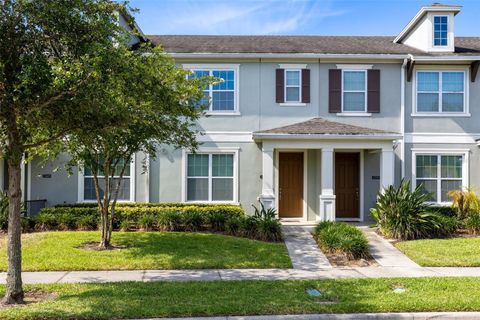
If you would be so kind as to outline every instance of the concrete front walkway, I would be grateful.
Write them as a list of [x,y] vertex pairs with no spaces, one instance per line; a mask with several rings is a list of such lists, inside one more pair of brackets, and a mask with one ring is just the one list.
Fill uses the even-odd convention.
[[[448,319],[467,320],[480,319],[480,312],[418,312],[414,313],[363,313],[341,314],[316,314],[294,315],[279,315],[257,316],[233,316],[213,317],[181,318],[181,320],[338,320],[362,320],[385,319],[408,319],[412,320],[423,319]],[[148,319],[151,320],[178,320],[179,318],[160,318],[158,319]]]
[[[415,267],[358,267],[354,268],[330,268],[311,270],[285,269],[226,269],[214,270],[210,269],[202,270],[142,270],[120,271],[78,271],[22,272],[23,282],[28,284],[51,283],[98,283],[128,281],[139,281],[143,282],[162,281],[221,281],[244,280],[294,280],[319,279],[372,278],[413,277],[450,277],[467,276],[480,277],[480,268]],[[5,283],[6,273],[0,273],[0,283]]]
[[327,258],[319,249],[311,233],[313,227],[301,226],[287,226],[283,225],[284,240],[294,269],[305,270],[312,270],[328,268],[332,267]]
[[402,267],[417,268],[420,266],[410,259],[396,248],[388,241],[383,238],[376,233],[374,229],[367,227],[357,227],[363,231],[367,238],[369,243],[369,248],[371,256],[376,260],[379,265],[386,267]]

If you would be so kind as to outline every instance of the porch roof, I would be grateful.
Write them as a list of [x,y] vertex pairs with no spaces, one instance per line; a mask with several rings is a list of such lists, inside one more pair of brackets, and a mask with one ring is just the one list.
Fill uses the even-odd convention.
[[253,133],[253,139],[260,139],[290,138],[299,139],[353,139],[357,138],[368,139],[380,139],[391,140],[402,137],[399,133],[364,127],[326,120],[322,118],[313,118],[306,121],[267,130],[257,131]]

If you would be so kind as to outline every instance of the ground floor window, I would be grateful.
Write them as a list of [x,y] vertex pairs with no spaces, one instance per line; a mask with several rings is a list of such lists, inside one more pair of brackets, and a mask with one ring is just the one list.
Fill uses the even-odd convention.
[[207,201],[230,202],[235,201],[235,180],[234,175],[235,153],[198,153],[196,154],[188,154],[186,169],[187,173],[186,190],[186,201]]
[[430,202],[443,203],[451,201],[447,193],[452,190],[458,190],[465,186],[465,154],[415,154],[415,160],[416,166],[415,170],[416,176],[416,185],[422,185],[422,190],[432,194]]
[[[118,197],[118,201],[132,201],[131,194],[131,188],[132,190],[131,181],[132,183],[131,170],[132,164],[133,163],[129,162],[126,167],[123,178],[121,182]],[[94,180],[92,172],[89,168],[85,168],[83,175],[83,201],[94,201],[97,199],[95,189]],[[119,175],[124,164],[124,160],[118,161],[115,171],[116,176],[110,178],[110,190],[112,193],[120,178]],[[99,172],[98,177],[101,197],[103,197],[104,193],[105,177],[103,172]]]

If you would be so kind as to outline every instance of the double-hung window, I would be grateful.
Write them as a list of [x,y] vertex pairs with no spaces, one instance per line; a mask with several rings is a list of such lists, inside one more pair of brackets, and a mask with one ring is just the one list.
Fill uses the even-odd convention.
[[343,70],[342,75],[342,112],[366,112],[367,108],[367,70]]
[[236,201],[235,188],[235,153],[198,153],[196,154],[187,154],[187,162],[186,169],[187,173],[186,180],[186,201],[230,202]]
[[[129,162],[126,167],[120,186],[118,197],[118,201],[132,201],[131,192],[132,190],[133,192],[131,170],[133,167],[133,165],[131,169],[131,163]],[[79,200],[88,201],[94,201],[97,199],[95,190],[94,179],[92,171],[88,168],[84,168],[83,177],[83,199]],[[115,174],[112,180],[112,176],[110,179],[109,188],[111,193],[114,191],[120,178],[120,172],[123,167],[124,161],[120,160],[116,166],[115,170]],[[100,196],[103,197],[104,193],[105,177],[102,169],[98,175],[98,179],[100,191]]]
[[227,67],[229,66],[215,68],[206,66],[184,66],[191,70],[192,72],[189,77],[194,78],[194,77],[211,76],[220,79],[220,82],[205,87],[203,92],[205,97],[200,103],[203,106],[207,106],[206,111],[210,113],[238,113],[238,66]]
[[447,46],[448,44],[448,16],[435,16],[433,17],[434,21],[434,27],[433,42],[434,46]]
[[416,109],[417,113],[465,113],[465,71],[417,71],[416,82],[416,100],[417,98]]
[[465,176],[466,174],[464,169],[465,163],[465,154],[415,154],[415,161],[416,165],[415,172],[416,180],[415,182],[417,186],[422,184],[422,189],[424,193],[431,193],[432,195],[429,201],[437,203],[445,203],[451,201],[448,196],[448,192],[452,190],[458,190],[465,186]]
[[285,69],[285,78],[284,76],[285,82],[285,102],[287,103],[298,102],[302,102],[301,95],[301,70],[297,69]]

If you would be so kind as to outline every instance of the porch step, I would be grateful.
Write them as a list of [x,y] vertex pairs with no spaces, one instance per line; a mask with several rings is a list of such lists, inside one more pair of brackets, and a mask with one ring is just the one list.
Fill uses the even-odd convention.
[[330,268],[332,267],[325,255],[321,252],[312,236],[311,231],[313,230],[313,226],[300,226],[284,225],[282,229],[284,233],[285,241],[290,258],[291,258],[294,269],[305,270],[312,270]]

